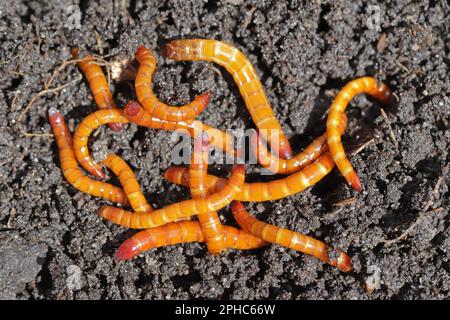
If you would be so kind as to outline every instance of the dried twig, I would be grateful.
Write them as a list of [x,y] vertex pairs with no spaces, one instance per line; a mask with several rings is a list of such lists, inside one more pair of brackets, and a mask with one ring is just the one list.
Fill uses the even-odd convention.
[[[82,79],[82,75],[76,79],[70,82],[60,86],[53,88],[49,89],[45,89],[39,92],[34,96],[33,97],[27,105],[21,112],[19,115],[18,120],[19,126],[21,123],[23,118],[27,112],[32,106],[38,98],[49,93],[54,93],[59,92],[59,91],[76,83]],[[43,132],[29,132],[25,131],[25,129],[20,126],[20,131],[26,136],[32,137],[35,136],[52,136],[52,134]]]
[[357,199],[354,197],[350,197],[352,198],[345,199],[340,201],[333,204],[333,206],[340,207],[342,207],[353,204],[355,203]]
[[362,151],[368,146],[374,142],[375,140],[376,139],[372,138],[370,139],[362,144],[362,145],[354,150],[351,151],[351,154],[354,155],[358,154]]
[[[64,61],[59,67],[55,69],[49,78],[44,85],[44,89],[34,95],[24,109],[21,111],[17,120],[20,131],[26,136],[33,137],[35,136],[44,137],[52,136],[52,134],[43,132],[29,132],[25,130],[22,126],[22,121],[24,117],[29,110],[34,104],[38,98],[44,95],[51,93],[56,93],[63,89],[72,85],[78,82],[83,78],[80,76],[74,80],[59,86],[52,88],[50,86],[58,74],[69,65],[74,64],[80,61],[84,60],[84,58],[77,58]],[[93,56],[97,61],[101,61],[101,64],[106,66],[108,81],[108,85],[110,85],[110,72],[108,63],[103,56],[95,55]]]
[[393,131],[387,115],[383,108],[381,108],[380,111],[383,118],[385,119],[388,126],[389,132],[389,136],[395,146],[398,148],[398,145],[397,140]]
[[96,41],[97,46],[98,50],[101,56],[103,53],[103,42],[99,33],[94,29],[95,30],[93,30]]

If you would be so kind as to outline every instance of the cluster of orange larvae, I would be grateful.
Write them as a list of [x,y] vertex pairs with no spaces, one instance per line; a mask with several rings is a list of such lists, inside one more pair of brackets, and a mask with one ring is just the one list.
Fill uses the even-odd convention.
[[[284,178],[269,182],[246,183],[244,165],[235,165],[228,179],[208,175],[208,148],[217,148],[234,157],[238,156],[241,150],[235,150],[230,135],[194,119],[209,103],[210,93],[199,94],[191,103],[178,107],[164,104],[155,97],[151,87],[152,76],[156,67],[156,60],[151,51],[144,47],[138,47],[135,57],[139,64],[135,82],[136,101],[129,101],[123,109],[118,108],[114,102],[103,71],[92,56],[87,56],[77,63],[87,80],[99,110],[86,117],[76,128],[73,140],[60,112],[53,108],[49,109],[49,120],[59,148],[62,172],[69,183],[80,191],[103,198],[122,206],[102,206],[97,213],[102,217],[121,226],[143,230],[134,235],[120,246],[115,256],[119,260],[130,259],[142,252],[153,248],[185,242],[205,242],[210,253],[217,254],[228,248],[241,249],[251,249],[274,243],[309,254],[345,272],[352,270],[350,257],[342,251],[330,248],[322,242],[308,236],[259,221],[248,213],[241,202],[255,202],[276,200],[298,193],[322,179],[336,165],[349,184],[358,191],[362,188],[359,179],[346,156],[340,139],[347,125],[345,109],[352,98],[359,93],[367,93],[385,104],[390,104],[392,96],[388,88],[371,77],[363,77],[352,81],[345,86],[334,99],[329,111],[325,133],[297,155],[293,155],[288,140],[275,116],[267,97],[252,65],[242,52],[230,45],[219,41],[202,39],[172,41],[166,47],[165,54],[176,61],[201,60],[214,62],[222,66],[233,76],[258,131],[253,136],[250,144],[259,163],[272,172],[289,175]],[[94,130],[106,123],[114,131],[124,130],[126,122],[150,128],[186,132],[193,138],[193,149],[190,167],[172,167],[165,171],[164,176],[167,180],[190,188],[191,199],[172,204],[160,209],[154,209],[146,200],[132,170],[122,158],[111,153],[100,163],[95,163],[89,152],[88,145],[89,137]],[[223,225],[216,212],[230,204],[233,215],[241,229]],[[122,188],[103,181],[105,177],[104,165],[117,176]],[[78,163],[95,178],[91,178],[79,168]],[[72,55],[78,59],[78,49],[72,49]],[[126,211],[123,206],[130,206],[134,212]],[[269,144],[271,152],[267,150],[263,141]],[[190,219],[197,215],[197,220]]]

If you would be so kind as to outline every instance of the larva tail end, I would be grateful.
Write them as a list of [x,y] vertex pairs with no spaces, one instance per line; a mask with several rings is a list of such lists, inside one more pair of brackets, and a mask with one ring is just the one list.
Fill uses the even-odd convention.
[[62,119],[62,115],[60,112],[60,111],[53,107],[50,107],[48,111],[48,113],[49,121],[52,126],[60,123]]
[[100,166],[96,166],[91,168],[90,168],[89,172],[94,176],[99,179],[102,180],[104,180],[106,177],[105,173],[103,171]]
[[125,126],[123,123],[110,123],[109,126],[113,131],[119,132],[123,130]]
[[356,172],[352,172],[350,176],[349,177],[348,182],[351,187],[356,191],[359,192],[362,190],[362,186],[359,178]]
[[140,253],[140,246],[131,238],[125,241],[120,245],[115,254],[115,259],[119,261],[129,260],[133,258]]
[[165,45],[165,46],[162,53],[163,55],[163,56],[167,57],[171,59],[173,59],[175,55],[175,49],[173,47],[173,42],[170,42]]
[[138,115],[141,110],[141,106],[135,101],[129,101],[126,105],[124,109],[124,113],[126,117],[133,117],[137,115]]

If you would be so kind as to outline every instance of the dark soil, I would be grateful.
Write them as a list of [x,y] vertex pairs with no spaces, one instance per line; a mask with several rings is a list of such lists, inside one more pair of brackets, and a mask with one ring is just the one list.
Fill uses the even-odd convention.
[[[449,161],[450,71],[450,10],[446,1],[391,1],[374,9],[364,1],[241,1],[154,1],[153,5],[138,1],[80,1],[81,29],[69,29],[66,11],[73,1],[21,1],[3,0],[0,12],[0,147],[0,266],[0,298],[32,299],[179,299],[184,298],[273,299],[446,299],[450,295]],[[221,129],[245,128],[253,126],[236,87],[227,72],[209,63],[176,63],[161,57],[162,46],[171,39],[192,37],[213,38],[231,43],[243,51],[255,65],[278,117],[297,152],[323,131],[326,113],[333,96],[347,82],[361,75],[373,75],[389,84],[398,99],[396,106],[385,109],[387,117],[383,117],[378,103],[363,96],[356,98],[349,108],[349,125],[344,142],[349,151],[374,138],[362,151],[350,157],[363,182],[364,190],[360,194],[351,190],[336,169],[317,185],[300,194],[275,202],[246,205],[252,212],[265,221],[311,235],[348,252],[353,257],[354,271],[346,274],[303,254],[277,246],[246,252],[230,250],[218,257],[209,256],[204,244],[184,244],[148,251],[132,261],[117,263],[112,256],[120,243],[135,232],[108,223],[96,216],[96,210],[106,202],[77,191],[64,180],[60,169],[57,148],[52,137],[26,137],[19,131],[18,116],[33,95],[40,91],[54,69],[69,58],[71,46],[108,56],[107,60],[132,57],[138,45],[144,44],[157,52],[159,69],[154,78],[154,90],[162,101],[179,105],[208,90],[213,91],[213,100],[200,118]],[[123,156],[133,167],[149,201],[157,208],[188,197],[188,192],[163,180],[162,174],[170,165],[171,134],[133,126],[122,133],[114,133],[106,127],[100,129],[91,144],[93,152],[113,151]],[[39,98],[23,121],[28,131],[51,132],[46,115],[49,106],[59,108],[73,127],[96,108],[85,79],[57,93]],[[111,87],[120,106],[133,96],[131,82],[114,80]],[[81,76],[73,64],[63,71],[51,86],[61,85]],[[405,238],[390,245],[383,241],[397,237],[414,224]],[[233,225],[229,210],[222,210],[224,221]],[[334,204],[353,197],[357,200],[340,206]],[[380,15],[380,29],[374,28],[377,11]],[[94,31],[100,35],[101,43],[97,42]]]

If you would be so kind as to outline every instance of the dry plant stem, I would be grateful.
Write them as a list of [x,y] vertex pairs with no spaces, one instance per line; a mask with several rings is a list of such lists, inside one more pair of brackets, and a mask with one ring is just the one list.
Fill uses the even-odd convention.
[[44,89],[39,92],[31,98],[31,99],[24,109],[20,113],[17,120],[21,133],[29,137],[36,137],[34,136],[43,137],[49,137],[53,135],[51,133],[35,132],[29,132],[25,130],[21,124],[22,124],[23,119],[26,114],[34,104],[38,98],[47,94],[52,93],[56,93],[68,87],[73,85],[78,82],[82,79],[82,76],[65,84],[54,88],[46,88],[50,85],[53,79],[53,75],[50,79],[51,81],[48,81],[44,87]]

